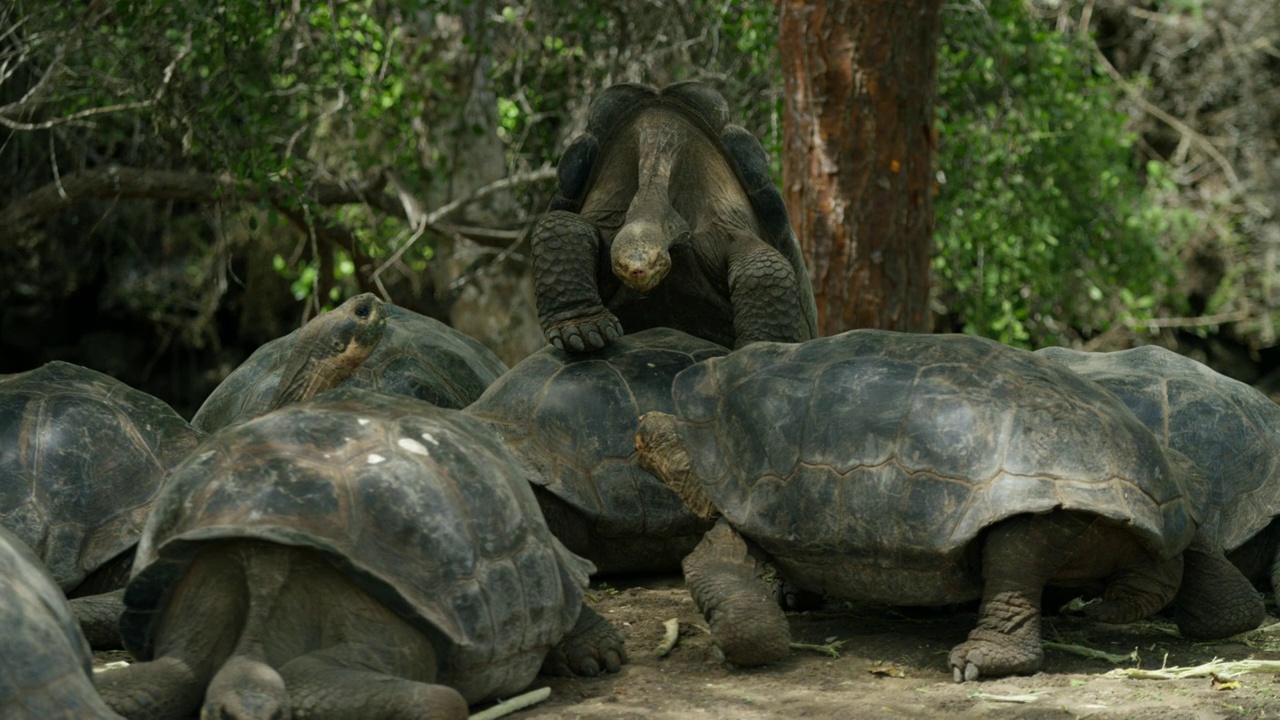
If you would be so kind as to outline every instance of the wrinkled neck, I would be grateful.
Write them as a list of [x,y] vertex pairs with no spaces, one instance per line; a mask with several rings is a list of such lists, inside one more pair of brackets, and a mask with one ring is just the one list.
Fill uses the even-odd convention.
[[267,410],[274,410],[285,405],[306,400],[341,384],[351,376],[367,356],[367,352],[357,359],[347,353],[333,354],[321,341],[311,342],[300,342],[293,352],[282,373],[280,381]]
[[678,241],[690,231],[688,224],[677,212],[671,203],[671,180],[679,155],[686,148],[685,135],[679,127],[664,123],[653,125],[646,124],[637,130],[637,190],[628,208],[624,224],[637,223],[651,223],[661,229],[667,247]]

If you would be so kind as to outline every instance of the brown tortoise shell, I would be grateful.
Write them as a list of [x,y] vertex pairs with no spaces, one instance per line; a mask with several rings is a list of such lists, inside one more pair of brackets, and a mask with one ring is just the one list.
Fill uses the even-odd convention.
[[1119,400],[1092,382],[1033,354],[978,337],[857,330],[800,344],[757,343],[682,371],[673,387],[680,433],[710,498],[734,527],[768,551],[797,585],[833,595],[904,604],[940,604],[978,597],[982,581],[968,548],[985,528],[1014,515],[1062,509],[1094,513],[1131,529],[1149,549],[1168,558],[1190,543],[1206,493],[1203,479],[1182,461],[1172,465],[1161,444]]
[[1251,386],[1227,377],[1190,358],[1157,346],[1145,346],[1123,351],[1095,353],[1059,348],[1045,348],[1036,353],[1060,364],[1103,386],[1123,401],[1168,446],[1186,455],[1204,472],[1211,492],[1205,523],[1208,531],[1228,552],[1242,545],[1280,515],[1280,406]]
[[[386,304],[387,324],[381,340],[371,355],[344,385],[425,400],[441,407],[462,408],[478,398],[485,388],[507,369],[504,363],[479,341],[436,320],[397,306]],[[300,329],[260,347],[215,388],[191,420],[194,426],[207,432],[266,413]]]
[[567,353],[549,345],[517,364],[465,410],[491,423],[517,455],[529,462],[536,471],[535,482],[578,514],[591,529],[589,537],[560,536],[572,550],[611,572],[678,571],[680,558],[693,548],[709,525],[697,519],[667,487],[636,464],[634,440],[638,417],[649,410],[672,411],[671,386],[676,374],[701,360],[726,354],[727,348],[670,328],[652,328],[622,336],[607,347],[593,352]]
[[92,572],[135,545],[164,476],[200,442],[200,434],[164,402],[104,374],[66,362],[51,362],[30,371],[0,377],[0,524],[15,533],[42,559],[64,591],[71,591]]
[[459,690],[470,702],[523,689],[534,677],[547,651],[572,627],[581,608],[590,563],[569,553],[550,535],[533,498],[528,475],[495,434],[470,415],[411,399],[344,387],[212,434],[175,472],[160,495],[140,542],[121,627],[126,647],[141,659],[151,658],[153,623],[163,614],[167,590],[175,584],[204,540],[253,538],[317,550],[366,591],[408,619],[438,646],[443,682]]
[[17,536],[0,527],[0,618],[0,654],[5,659],[0,665],[0,717],[41,718],[106,717],[106,707],[94,690],[92,682],[92,654],[65,597],[39,559]]

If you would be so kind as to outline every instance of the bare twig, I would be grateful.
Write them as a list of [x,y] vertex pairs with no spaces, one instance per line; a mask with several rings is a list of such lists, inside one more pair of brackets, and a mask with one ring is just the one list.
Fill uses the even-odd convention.
[[1217,325],[1243,321],[1249,319],[1251,313],[1247,310],[1240,310],[1227,313],[1191,317],[1136,319],[1128,318],[1123,321],[1125,325],[1132,328],[1172,328],[1199,327]]
[[376,278],[389,267],[398,262],[406,251],[421,237],[423,230],[430,228],[438,231],[442,230],[437,223],[467,205],[499,192],[519,186],[553,178],[557,175],[555,168],[545,166],[538,169],[514,174],[473,190],[429,213],[422,213],[422,204],[398,179],[393,173],[385,173],[399,193],[406,215],[415,229],[414,234],[402,245],[373,273],[372,277]]
[[1091,43],[1096,59],[1108,74],[1125,92],[1128,96],[1141,106],[1143,110],[1165,123],[1181,134],[1183,138],[1193,143],[1211,157],[1222,171],[1233,191],[1240,192],[1242,188],[1238,175],[1229,161],[1208,139],[1185,123],[1147,100],[1138,89],[1126,80],[1123,76],[1109,61],[1095,43]]
[[514,697],[493,706],[485,710],[470,715],[468,720],[495,720],[546,700],[551,694],[551,687],[544,687]]

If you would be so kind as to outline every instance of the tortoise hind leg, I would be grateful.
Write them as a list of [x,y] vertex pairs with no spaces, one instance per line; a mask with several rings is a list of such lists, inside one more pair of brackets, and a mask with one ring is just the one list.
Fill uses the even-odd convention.
[[991,528],[984,543],[982,564],[984,587],[977,625],[965,641],[952,650],[949,660],[957,683],[987,677],[1036,672],[1044,662],[1040,633],[1041,599],[1045,583],[1070,584],[1098,578],[1109,579],[1104,601],[1085,610],[1097,619],[1113,622],[1131,622],[1155,612],[1172,600],[1181,578],[1181,557],[1163,560],[1151,556],[1130,532],[1085,513],[1055,512],[1047,514],[1015,517]]
[[781,660],[789,651],[790,637],[788,621],[764,578],[766,567],[738,533],[722,518],[705,536],[703,540],[683,562],[684,575],[693,599],[710,626],[713,641],[729,663],[742,666],[758,666]]
[[980,677],[1035,672],[1044,663],[1040,636],[1040,601],[1046,579],[1046,569],[1040,552],[1025,544],[1032,539],[1031,520],[1023,517],[1007,521],[990,530],[983,547],[982,571],[984,582],[978,621],[966,640],[951,650],[949,661],[955,682],[972,681]]
[[245,587],[240,564],[227,556],[205,552],[196,560],[176,586],[156,634],[155,659],[95,675],[95,682],[102,697],[113,710],[133,720],[164,720],[195,715],[210,679],[231,653],[244,618],[247,599],[245,593],[228,589]]
[[1193,640],[1209,640],[1227,637],[1256,628],[1265,617],[1265,609],[1262,599],[1246,576],[1225,557],[1224,553],[1205,538],[1202,532],[1197,531],[1195,539],[1183,552],[1185,570],[1181,586],[1175,599],[1177,624],[1183,636]]
[[122,649],[123,645],[119,632],[119,621],[124,609],[123,599],[124,588],[115,591],[70,599],[72,612],[93,650],[113,650]]
[[334,646],[295,658],[282,666],[280,673],[286,684],[295,715],[299,717],[323,717],[329,720],[369,720],[380,718],[435,720],[463,720],[468,717],[468,704],[461,694],[447,686],[412,680],[366,668],[359,658],[369,656],[368,648],[362,644]]

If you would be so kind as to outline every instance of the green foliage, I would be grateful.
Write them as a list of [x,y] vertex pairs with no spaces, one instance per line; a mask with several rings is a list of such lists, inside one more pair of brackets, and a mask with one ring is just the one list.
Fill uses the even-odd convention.
[[939,54],[938,159],[940,190],[937,200],[935,268],[941,281],[940,295],[967,332],[994,337],[1006,343],[1036,346],[1061,341],[1072,331],[1089,336],[1123,320],[1147,317],[1164,296],[1176,268],[1165,250],[1182,229],[1180,215],[1162,209],[1152,198],[1169,183],[1159,163],[1148,163],[1146,188],[1132,151],[1133,137],[1125,128],[1126,117],[1116,109],[1120,94],[1110,79],[1096,69],[1088,40],[1058,33],[1030,18],[1022,0],[992,0],[949,7],[944,16],[944,41]]

